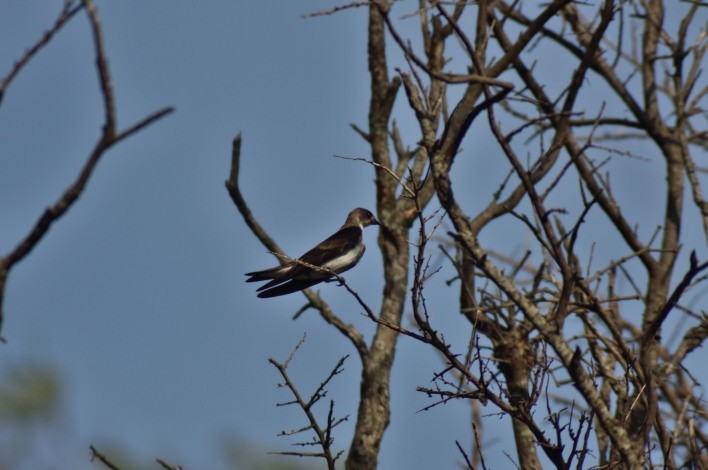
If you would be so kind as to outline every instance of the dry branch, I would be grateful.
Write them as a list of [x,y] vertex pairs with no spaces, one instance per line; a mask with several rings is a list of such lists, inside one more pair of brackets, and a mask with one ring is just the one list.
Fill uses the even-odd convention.
[[85,188],[97,165],[108,149],[170,113],[175,109],[167,107],[153,113],[122,131],[116,131],[116,112],[112,89],[110,72],[104,50],[101,28],[98,14],[92,1],[83,0],[81,6],[74,6],[72,2],[67,2],[62,14],[52,30],[46,33],[42,40],[29,51],[3,83],[8,83],[27,60],[37,53],[40,49],[69,18],[84,6],[91,26],[95,55],[104,112],[103,132],[73,184],[68,187],[57,201],[43,212],[27,235],[6,255],[0,259],[0,329],[4,317],[3,306],[4,292],[8,276],[13,266],[29,254],[44,237],[54,222],[67,212],[83,193]]

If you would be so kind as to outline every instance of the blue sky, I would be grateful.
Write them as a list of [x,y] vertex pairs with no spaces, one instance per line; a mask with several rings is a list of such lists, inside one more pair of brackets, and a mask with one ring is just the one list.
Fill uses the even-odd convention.
[[[51,363],[62,375],[67,407],[60,468],[88,468],[88,444],[119,446],[146,461],[158,456],[186,468],[225,468],[219,445],[233,437],[261,452],[287,449],[292,441],[275,434],[304,423],[298,411],[274,407],[288,398],[267,358],[283,361],[305,332],[309,337],[292,364],[292,376],[308,391],[315,387],[342,355],[355,353],[346,341],[311,312],[294,323],[290,317],[305,301],[299,294],[271,300],[256,299],[253,286],[242,283],[244,272],[271,266],[274,260],[249,232],[225,191],[232,138],[243,132],[241,179],[244,194],[262,224],[285,250],[296,256],[337,229],[353,206],[374,208],[373,173],[367,164],[333,158],[333,154],[368,157],[367,145],[348,127],[351,122],[366,127],[369,82],[366,59],[366,12],[363,8],[323,18],[303,19],[299,15],[331,7],[331,2],[97,1],[116,95],[119,127],[124,128],[163,106],[174,105],[177,111],[107,152],[79,202],[50,231],[34,252],[11,272],[5,302],[3,362],[14,365],[29,359]],[[79,13],[28,66],[7,91],[0,112],[0,250],[7,252],[27,231],[43,208],[54,201],[75,177],[100,133],[102,111],[86,17]],[[406,339],[400,342],[393,374],[393,417],[381,451],[382,469],[403,463],[409,468],[452,467],[459,458],[453,440],[470,441],[469,408],[460,404],[417,413],[429,401],[413,389],[428,382],[441,363],[435,355]],[[6,0],[0,10],[0,75],[4,76],[13,62],[54,20],[59,4]],[[476,162],[457,162],[469,211],[482,207],[506,170],[494,166],[500,155],[489,153]],[[331,386],[338,416],[351,415],[336,436],[338,448],[348,448],[356,412],[360,366],[354,354]],[[345,277],[376,308],[382,286],[380,261],[374,228],[366,230],[367,253],[360,265]],[[320,290],[340,316],[358,326],[370,340],[373,329],[352,298],[332,284]],[[430,297],[449,307],[445,324],[456,325],[455,290],[443,287],[448,272],[440,273]],[[506,422],[489,420],[489,460],[504,460]],[[509,243],[511,253],[523,249],[524,234],[502,227],[489,236]],[[643,171],[660,183],[662,168],[625,159],[616,171]],[[465,147],[490,150],[481,123],[474,128]],[[632,185],[619,190],[639,212],[650,211]],[[404,134],[416,138],[410,119],[400,114]],[[415,29],[415,19],[403,25]]]

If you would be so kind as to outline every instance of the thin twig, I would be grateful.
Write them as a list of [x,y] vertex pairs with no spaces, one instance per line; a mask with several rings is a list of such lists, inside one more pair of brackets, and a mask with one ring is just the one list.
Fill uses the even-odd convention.
[[95,459],[97,459],[107,467],[112,470],[120,470],[118,466],[111,462],[105,455],[98,451],[94,445],[90,445],[91,455],[91,463]]
[[15,62],[13,67],[9,74],[0,82],[0,105],[2,102],[3,96],[9,85],[25,66],[42,48],[48,44],[53,37],[70,19],[84,7],[83,1],[77,5],[72,1],[66,1],[58,17],[52,27],[46,31],[40,39],[34,45],[27,49],[21,58]]

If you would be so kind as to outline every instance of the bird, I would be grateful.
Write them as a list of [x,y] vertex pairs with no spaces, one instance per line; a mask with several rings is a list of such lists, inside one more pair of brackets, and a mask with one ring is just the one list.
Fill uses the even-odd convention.
[[[269,281],[257,289],[259,298],[268,298],[285,295],[302,290],[324,281],[328,281],[333,277],[332,273],[340,274],[354,267],[361,259],[365,251],[365,247],[362,236],[364,227],[374,225],[382,225],[369,210],[361,208],[355,208],[348,215],[344,224],[332,235],[320,243],[296,260],[291,260],[280,266],[268,269],[246,273],[249,277],[245,282]],[[332,272],[314,269],[306,265],[316,266],[327,269]]]

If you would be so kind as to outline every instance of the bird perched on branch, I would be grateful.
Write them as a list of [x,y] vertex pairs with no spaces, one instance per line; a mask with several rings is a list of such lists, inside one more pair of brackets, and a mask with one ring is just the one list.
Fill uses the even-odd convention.
[[245,282],[270,281],[257,289],[259,298],[275,297],[299,291],[324,281],[328,281],[333,277],[332,273],[339,274],[352,268],[358,263],[365,251],[362,234],[364,226],[381,225],[370,211],[360,208],[356,208],[349,213],[345,222],[339,230],[327,239],[323,241],[296,260],[291,260],[280,266],[260,271],[245,273],[250,278]]

